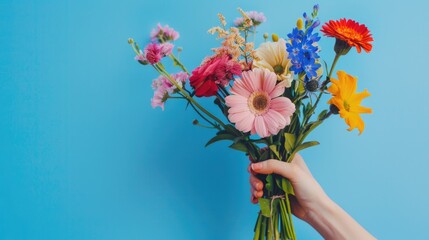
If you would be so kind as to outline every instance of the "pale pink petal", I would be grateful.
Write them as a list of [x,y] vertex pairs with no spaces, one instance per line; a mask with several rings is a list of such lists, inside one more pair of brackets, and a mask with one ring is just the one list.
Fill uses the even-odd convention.
[[248,97],[251,93],[252,91],[247,88],[241,79],[236,79],[232,88],[231,89],[231,93],[238,95],[245,96],[243,97]]
[[249,108],[246,103],[246,105],[234,105],[234,107],[229,108],[228,111],[229,114],[238,113],[248,111],[250,112]]
[[286,117],[290,117],[295,111],[295,106],[288,98],[284,97],[277,97],[279,98],[272,99],[270,103],[270,108],[280,113],[286,118]]
[[255,124],[253,123],[251,131],[251,134],[256,134],[256,131]]
[[275,118],[268,114],[268,112],[263,116],[265,124],[267,127],[270,134],[277,134],[278,132],[279,123],[277,122]]
[[237,129],[243,132],[247,132],[251,131],[251,130],[254,125],[255,115],[251,114],[249,114],[249,116],[240,121],[235,124],[237,125],[235,125]]
[[236,123],[243,120],[244,119],[248,117],[250,117],[251,113],[248,111],[243,112],[230,114],[229,113],[228,118],[231,122]]
[[254,125],[256,130],[256,133],[261,137],[268,137],[269,135],[269,133],[267,127],[266,128],[264,120],[262,116],[257,116],[255,119]]
[[282,81],[281,83],[277,84],[274,89],[270,92],[269,91],[269,95],[272,99],[273,98],[277,97],[283,94],[285,90],[285,88],[283,84],[280,84],[283,82],[284,82],[286,81]]
[[225,102],[228,107],[232,107],[236,105],[242,105],[246,104],[247,106],[247,98],[244,97],[240,95],[230,95],[225,98]]
[[262,90],[263,82],[265,78],[264,73],[264,69],[256,68],[252,70],[253,74],[253,82],[252,80],[253,86],[253,90],[254,92]]
[[284,128],[284,127],[288,125],[288,123],[287,119],[278,112],[272,109],[270,109],[265,115],[266,118],[272,119],[274,120],[276,124],[277,132],[272,132],[272,134],[276,134],[279,130]]
[[247,71],[242,73],[243,82],[248,90],[251,92],[255,92],[256,90],[255,82],[256,82],[260,79],[255,79],[255,77],[253,71],[257,70],[255,69],[253,70]]
[[277,78],[276,74],[265,69],[263,69],[264,73],[262,90],[268,93],[272,92],[273,90],[276,85]]

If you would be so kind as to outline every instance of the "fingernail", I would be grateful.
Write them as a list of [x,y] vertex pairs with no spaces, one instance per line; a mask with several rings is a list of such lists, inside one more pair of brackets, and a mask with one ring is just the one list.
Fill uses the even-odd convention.
[[262,168],[262,164],[260,163],[253,163],[251,166],[253,170],[257,170]]

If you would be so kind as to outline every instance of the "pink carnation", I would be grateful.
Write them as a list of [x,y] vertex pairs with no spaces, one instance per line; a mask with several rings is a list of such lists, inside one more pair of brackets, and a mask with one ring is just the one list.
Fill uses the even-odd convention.
[[266,137],[277,134],[281,129],[290,124],[291,117],[295,111],[295,105],[287,98],[282,96],[285,90],[284,81],[276,85],[277,79],[276,74],[265,69],[256,68],[252,70],[242,73],[242,78],[234,80],[234,84],[231,90],[231,94],[225,98],[226,105],[230,107],[228,111],[228,118],[231,122],[235,123],[235,127],[239,130],[245,132],[257,133],[261,137]]
[[144,51],[144,58],[151,64],[155,64],[159,62],[162,58],[171,54],[173,49],[174,45],[170,43],[165,43],[161,44],[155,43],[151,43],[146,46],[146,47]]
[[201,65],[192,71],[192,75],[190,78],[190,82],[191,86],[195,89],[195,96],[200,97],[204,96],[209,97],[217,94],[218,89],[218,85],[224,86],[228,85],[229,81],[232,80],[234,75],[241,75],[241,65],[237,62],[231,59],[231,57],[225,54],[210,57],[205,59]]
[[169,41],[173,41],[178,39],[180,35],[179,34],[179,33],[172,28],[171,28],[167,25],[163,26],[162,27],[160,23],[158,23],[157,28],[153,29],[150,35],[152,40],[152,41],[157,40],[160,42]]

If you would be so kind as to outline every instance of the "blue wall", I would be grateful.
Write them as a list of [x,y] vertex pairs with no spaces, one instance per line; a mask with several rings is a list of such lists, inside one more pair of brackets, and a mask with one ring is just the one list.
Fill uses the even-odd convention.
[[[2,0],[0,4],[0,239],[250,239],[258,207],[250,204],[247,168],[248,160],[242,155],[226,148],[226,143],[217,144],[205,149],[203,144],[214,134],[209,130],[193,127],[191,123],[196,116],[180,102],[167,102],[165,111],[150,108],[151,80],[157,76],[153,71],[136,64],[127,40],[130,36],[143,43],[151,29],[158,22],[170,24],[182,34],[178,44],[184,48],[183,58],[189,69],[196,67],[217,43],[205,30],[218,24],[216,13],[221,12],[231,21],[237,16],[236,7],[264,12],[269,20],[260,28],[260,32],[276,32],[285,37],[303,11],[310,11],[315,1],[270,1],[207,0],[180,1],[168,0],[150,1],[144,0],[104,1]],[[346,17],[365,23],[373,32],[375,40],[372,54],[358,54],[353,50],[337,67],[360,77],[360,89],[367,88],[373,95],[363,102],[374,109],[374,114],[363,116],[367,127],[361,136],[348,132],[342,119],[332,118],[311,136],[323,144],[302,153],[310,168],[329,195],[379,239],[429,239],[428,224],[429,200],[427,172],[429,168],[427,145],[429,108],[425,90],[429,88],[427,59],[429,30],[425,24],[429,4],[422,1],[403,1],[396,3],[386,0],[336,1],[320,0],[320,20],[324,21]],[[296,221],[299,239],[320,239],[319,235],[304,223]],[[333,39],[324,38],[321,42],[324,60],[332,61]]]

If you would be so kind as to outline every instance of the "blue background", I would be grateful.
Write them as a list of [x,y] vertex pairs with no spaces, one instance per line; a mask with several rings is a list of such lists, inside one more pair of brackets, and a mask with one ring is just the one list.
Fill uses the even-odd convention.
[[[286,36],[304,10],[309,12],[315,1],[239,1],[235,0],[151,1],[144,0],[104,1],[2,0],[0,4],[0,239],[250,239],[258,207],[249,203],[248,161],[242,154],[227,148],[227,143],[216,144],[208,148],[202,147],[214,132],[190,124],[196,116],[192,111],[185,111],[183,102],[168,101],[165,112],[150,107],[151,81],[157,76],[155,72],[136,63],[127,39],[133,37],[144,45],[150,31],[158,22],[170,24],[182,34],[176,45],[184,47],[183,60],[189,69],[194,69],[218,42],[205,31],[218,23],[216,14],[221,11],[231,22],[237,15],[236,7],[264,12],[269,20],[258,31]],[[311,170],[329,195],[379,239],[429,239],[428,225],[429,199],[427,174],[429,167],[427,144],[429,108],[426,92],[429,87],[427,76],[427,60],[429,29],[426,25],[428,4],[423,1],[334,1],[320,0],[320,21],[349,17],[365,24],[371,29],[375,39],[372,54],[357,54],[355,50],[340,61],[338,68],[360,77],[360,91],[367,87],[372,94],[363,104],[373,108],[374,114],[364,116],[366,130],[360,137],[356,131],[349,133],[343,119],[332,118],[309,137],[321,141],[321,145],[302,153]],[[300,239],[322,239],[311,227],[297,219],[296,228]],[[323,38],[321,42],[322,57],[330,63],[333,57],[333,39]]]

